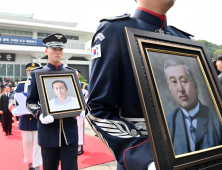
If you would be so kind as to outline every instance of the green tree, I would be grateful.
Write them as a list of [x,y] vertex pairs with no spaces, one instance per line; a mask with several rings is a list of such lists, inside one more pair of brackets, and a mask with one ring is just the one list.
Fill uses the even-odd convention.
[[214,52],[220,48],[222,49],[222,45],[218,46],[218,45],[212,43],[205,40],[198,40],[199,42],[203,42],[205,45],[209,54],[212,59],[214,58]]
[[214,52],[214,56],[222,52],[222,49],[218,49]]
[[85,80],[84,77],[81,75],[80,75],[79,80],[81,82],[87,82],[86,78]]

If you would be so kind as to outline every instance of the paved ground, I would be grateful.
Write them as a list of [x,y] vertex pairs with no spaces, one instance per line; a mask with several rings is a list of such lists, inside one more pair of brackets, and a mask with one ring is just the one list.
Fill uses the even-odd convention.
[[[97,165],[96,166],[92,166],[87,168],[83,168],[82,170],[116,170],[116,161],[114,161],[109,163]],[[90,125],[89,125],[87,120],[85,120],[85,134],[95,137],[95,133],[94,132],[91,128]]]

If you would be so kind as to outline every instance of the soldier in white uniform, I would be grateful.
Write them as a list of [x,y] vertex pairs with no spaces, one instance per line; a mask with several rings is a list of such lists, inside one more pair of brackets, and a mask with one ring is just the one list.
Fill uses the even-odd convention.
[[[11,111],[14,116],[20,116],[19,127],[18,127],[21,131],[22,132],[23,152],[23,162],[29,164],[28,168],[30,169],[28,170],[39,170],[39,166],[42,165],[41,149],[39,145],[38,146],[38,142],[37,135],[38,137],[37,125],[37,121],[32,115],[26,108],[26,97],[27,93],[28,81],[19,81],[18,85],[17,85],[11,98],[12,99],[9,108],[10,112]],[[30,70],[34,68],[39,67],[40,65],[36,63],[31,63],[27,64],[25,69],[28,77],[30,74]],[[19,94],[21,97],[21,94],[23,98],[19,98]],[[19,104],[16,108],[15,104]]]

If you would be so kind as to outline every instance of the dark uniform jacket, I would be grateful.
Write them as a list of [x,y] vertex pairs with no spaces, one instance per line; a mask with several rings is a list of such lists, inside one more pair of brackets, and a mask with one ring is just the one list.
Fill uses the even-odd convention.
[[[71,118],[67,118],[55,119],[53,123],[46,124],[42,124],[40,120],[37,125],[38,129],[38,144],[43,147],[57,147],[61,146],[61,139],[64,137],[66,145],[72,144],[78,142],[78,134],[77,121],[75,117],[69,117]],[[37,86],[35,76],[35,72],[50,71],[65,71],[65,70],[69,71],[72,69],[64,67],[63,67],[62,63],[60,66],[55,66],[49,63],[46,64],[48,65],[34,69],[30,72],[30,76],[28,80],[30,81],[28,88],[27,97],[27,107],[32,113],[34,117],[38,120],[40,115],[42,113],[41,106],[37,103],[39,102],[39,98]]]
[[[36,131],[37,129],[37,120],[32,116],[34,115],[31,114],[27,115],[21,115],[19,121],[19,127],[17,127],[21,130],[26,131]],[[27,95],[27,93],[24,93],[25,81],[23,81],[18,83],[12,96],[11,97],[12,100],[14,100],[15,93],[23,93],[26,97]],[[18,102],[13,104],[20,104],[18,103],[19,101],[16,101]]]
[[[89,111],[87,115],[87,119],[97,134],[115,156],[116,160],[122,165],[124,170],[147,170],[148,163],[153,162],[150,145],[146,130],[144,130],[144,126],[145,122],[141,107],[134,76],[127,47],[126,41],[124,35],[124,27],[130,27],[148,31],[154,32],[158,29],[162,28],[165,34],[171,34],[168,36],[175,36],[188,39],[188,37],[176,29],[167,25],[167,21],[161,22],[160,18],[142,10],[137,9],[132,17],[123,16],[106,19],[100,24],[92,40],[92,49],[96,46],[98,47],[95,51],[91,50],[93,54],[96,50],[101,53],[101,57],[95,57],[92,61],[89,89],[89,97],[87,107]],[[136,123],[142,123],[142,128],[136,128]],[[102,50],[99,51],[99,46]]]

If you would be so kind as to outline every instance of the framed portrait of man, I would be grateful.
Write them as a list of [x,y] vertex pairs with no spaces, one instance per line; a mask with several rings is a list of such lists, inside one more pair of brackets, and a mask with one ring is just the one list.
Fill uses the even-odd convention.
[[37,72],[36,75],[37,83],[40,99],[41,105],[43,112],[44,116],[48,115],[52,115],[55,118],[59,118],[70,117],[79,116],[79,115],[85,108],[85,102],[77,76],[75,72],[73,71],[56,71],[52,72]]
[[162,34],[139,30],[131,28],[125,28],[125,35],[133,69],[142,108],[146,123],[155,164],[158,169],[218,169],[222,168],[222,117],[221,84],[219,83],[216,71],[211,62],[211,60],[203,43],[187,39],[180,38]]

